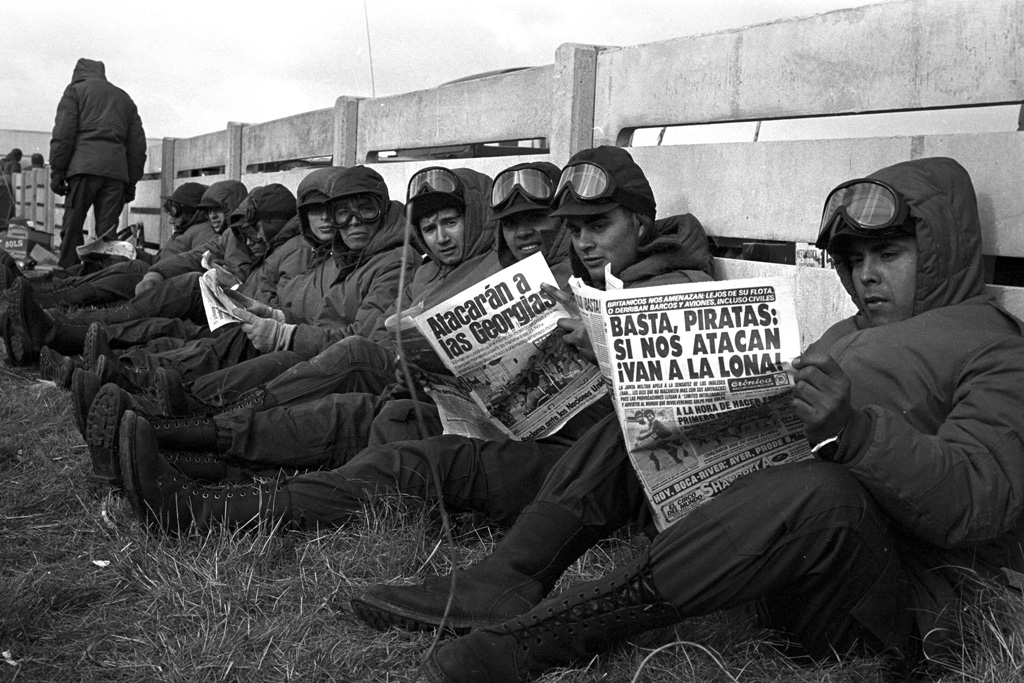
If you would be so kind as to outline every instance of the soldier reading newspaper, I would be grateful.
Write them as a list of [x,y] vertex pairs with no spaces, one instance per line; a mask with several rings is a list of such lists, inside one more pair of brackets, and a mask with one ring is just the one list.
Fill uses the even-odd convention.
[[613,398],[630,456],[652,508],[658,528],[663,529],[744,474],[768,466],[802,459],[810,454],[801,423],[791,408],[792,378],[787,372],[790,358],[799,355],[799,334],[791,283],[778,278],[685,284],[625,290],[613,287],[615,277],[608,273],[604,292],[574,278],[571,282],[581,316],[586,324],[603,374],[613,388]]
[[[421,368],[446,367],[456,379],[451,382],[432,374],[428,390],[438,406],[445,433],[487,438],[535,439],[554,433],[567,421],[607,392],[598,368],[583,360],[575,348],[563,343],[557,327],[557,319],[569,316],[563,305],[541,288],[543,282],[555,287],[555,280],[542,254],[534,254],[426,311],[414,311],[403,323],[403,351],[417,350],[413,356]],[[426,358],[424,341],[430,345],[436,360]],[[412,319],[417,335],[407,320]]]

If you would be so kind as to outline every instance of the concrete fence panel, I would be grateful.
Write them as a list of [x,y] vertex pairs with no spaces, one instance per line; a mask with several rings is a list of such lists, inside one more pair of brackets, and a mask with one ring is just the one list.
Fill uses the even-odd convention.
[[1014,102],[1024,100],[1024,15],[1017,0],[904,0],[707,35],[669,40],[640,46],[604,50],[597,56],[594,144],[621,144],[629,130],[637,127],[814,116]]

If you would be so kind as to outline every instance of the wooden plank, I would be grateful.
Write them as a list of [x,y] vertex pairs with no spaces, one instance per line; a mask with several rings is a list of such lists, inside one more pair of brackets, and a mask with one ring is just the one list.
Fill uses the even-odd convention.
[[955,106],[1024,100],[1024,15],[1017,0],[903,0],[724,32],[604,51],[598,55],[595,113],[595,144],[615,144],[624,130],[642,126],[777,118]]
[[756,239],[811,242],[816,236],[822,205],[829,191],[842,181],[866,175],[892,163],[925,156],[953,156],[971,173],[978,197],[986,253],[1024,258],[1024,232],[1021,228],[1024,200],[1019,184],[1024,170],[1024,133],[1008,132],[936,136],[769,142],[630,148],[631,154],[648,175],[658,201],[659,216],[690,212],[699,218],[710,235]]

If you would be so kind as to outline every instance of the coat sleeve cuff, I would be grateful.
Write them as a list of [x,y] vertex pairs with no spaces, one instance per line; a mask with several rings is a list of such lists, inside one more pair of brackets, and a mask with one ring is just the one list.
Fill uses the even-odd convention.
[[874,419],[870,412],[862,410],[855,410],[851,416],[844,429],[833,461],[840,464],[848,463],[852,461],[867,448],[871,441],[874,429]]

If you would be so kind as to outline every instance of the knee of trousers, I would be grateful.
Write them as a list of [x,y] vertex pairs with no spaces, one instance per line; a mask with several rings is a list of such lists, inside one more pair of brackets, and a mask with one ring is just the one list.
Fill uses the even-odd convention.
[[741,477],[727,489],[696,510],[697,517],[713,524],[719,531],[728,535],[738,552],[756,555],[766,552],[781,536],[847,529],[864,538],[867,543],[889,542],[888,520],[860,482],[840,465],[813,460],[767,468]]
[[345,371],[349,369],[371,366],[384,368],[390,365],[390,360],[383,349],[365,338],[353,336],[336,342],[309,360],[309,364],[321,372],[331,374]]

